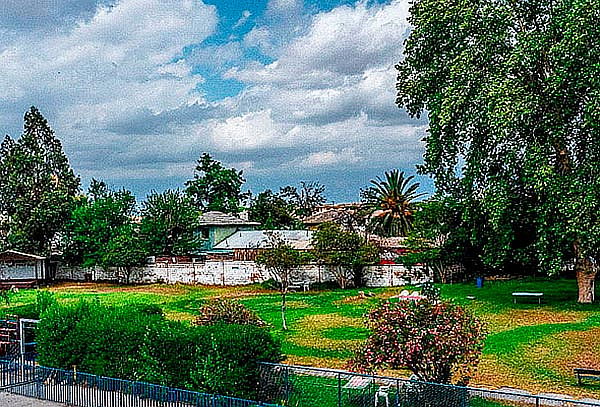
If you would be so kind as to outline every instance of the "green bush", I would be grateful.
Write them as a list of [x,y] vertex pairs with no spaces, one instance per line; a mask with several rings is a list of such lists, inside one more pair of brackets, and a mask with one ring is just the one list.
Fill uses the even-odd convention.
[[226,299],[217,298],[209,301],[202,306],[199,311],[199,315],[194,323],[197,325],[213,325],[219,323],[247,325],[266,326],[266,323],[253,311],[249,309],[244,305],[238,302]]
[[213,393],[249,398],[256,396],[256,385],[258,381],[258,361],[276,362],[282,360],[280,345],[266,330],[252,325],[220,324],[208,326],[189,326],[179,322],[169,321],[154,307],[131,306],[118,308],[104,306],[96,302],[81,302],[73,305],[53,305],[43,313],[43,317],[37,329],[38,352],[40,364],[51,367],[70,369],[76,365],[79,371],[99,375],[150,382],[168,386]]
[[191,376],[195,388],[219,394],[255,399],[257,395],[259,376],[259,361],[278,362],[283,359],[279,342],[275,341],[267,330],[251,325],[240,325],[218,324],[213,326],[201,327],[198,345],[198,351],[200,355]]

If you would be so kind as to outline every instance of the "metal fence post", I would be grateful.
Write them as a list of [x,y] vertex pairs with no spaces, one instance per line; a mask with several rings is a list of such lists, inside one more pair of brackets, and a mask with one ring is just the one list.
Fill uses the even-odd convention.
[[341,373],[338,373],[338,407],[341,407],[342,405],[342,396],[341,377]]
[[537,395],[535,398],[536,398],[536,407],[540,407],[540,399]]

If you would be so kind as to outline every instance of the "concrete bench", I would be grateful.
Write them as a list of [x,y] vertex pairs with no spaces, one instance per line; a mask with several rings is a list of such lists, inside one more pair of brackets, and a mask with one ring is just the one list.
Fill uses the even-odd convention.
[[585,379],[600,380],[600,370],[583,368],[576,368],[575,367],[574,372],[577,378],[578,384],[581,385],[582,383],[582,379]]
[[512,294],[515,305],[517,302],[517,298],[536,298],[538,299],[538,303],[541,304],[541,300],[544,294],[539,292],[513,292]]

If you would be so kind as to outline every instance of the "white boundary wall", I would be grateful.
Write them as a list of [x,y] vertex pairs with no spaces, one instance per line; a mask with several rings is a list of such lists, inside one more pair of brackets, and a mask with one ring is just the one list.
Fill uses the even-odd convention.
[[[200,263],[172,264],[162,263],[151,264],[147,266],[135,268],[131,272],[130,283],[175,283],[231,286],[258,283],[268,280],[271,276],[266,270],[252,261],[207,261]],[[365,267],[366,287],[383,287],[422,283],[431,279],[422,266],[417,266],[410,269],[401,265],[377,265]],[[100,267],[87,268],[68,266],[60,266],[57,271],[56,280],[87,281],[106,281],[125,282],[126,278],[123,271],[115,268],[104,269]],[[316,265],[302,266],[298,281],[308,281],[312,283],[322,283],[336,280],[326,266]]]

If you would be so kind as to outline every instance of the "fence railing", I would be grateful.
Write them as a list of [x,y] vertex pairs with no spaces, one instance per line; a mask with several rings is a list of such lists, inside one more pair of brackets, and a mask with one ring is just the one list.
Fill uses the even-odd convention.
[[261,363],[261,399],[286,406],[303,407],[475,407],[539,407],[543,406],[562,407],[600,407],[600,401],[565,399],[535,395],[525,392],[509,392],[423,382],[406,379],[360,374],[345,371],[266,363]]
[[276,405],[223,396],[214,395],[167,387],[148,383],[111,378],[76,372],[38,366],[32,361],[21,362],[0,360],[0,390],[29,397],[81,407],[264,407],[277,407]]

